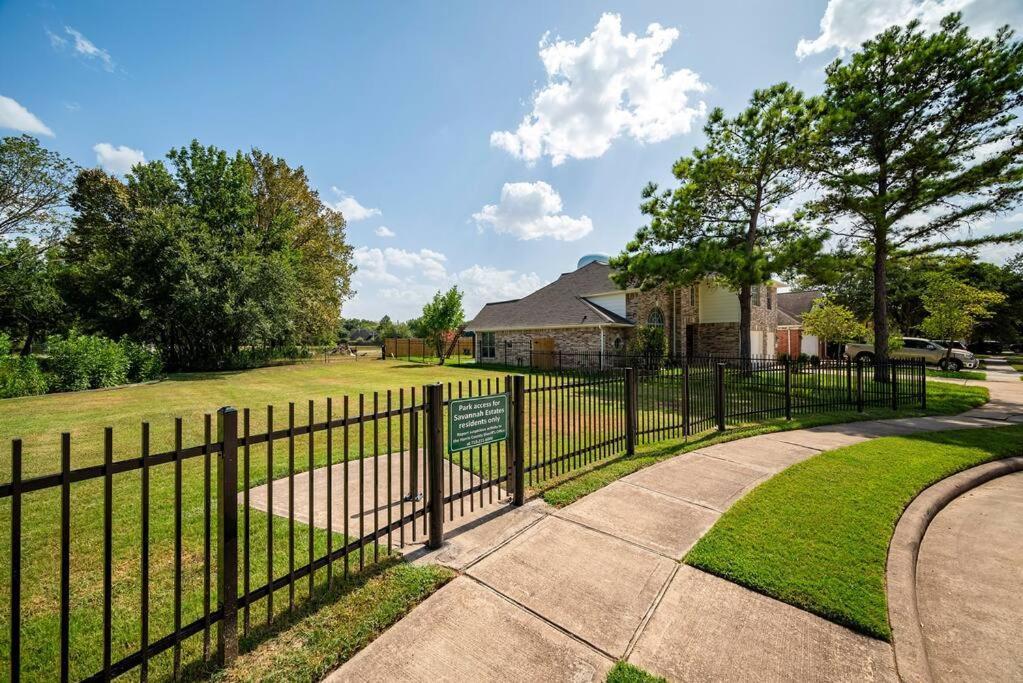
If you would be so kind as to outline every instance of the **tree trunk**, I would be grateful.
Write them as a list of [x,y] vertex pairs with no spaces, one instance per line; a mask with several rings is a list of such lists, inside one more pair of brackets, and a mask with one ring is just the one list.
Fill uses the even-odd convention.
[[750,341],[751,325],[751,286],[748,284],[744,284],[740,287],[739,298],[740,310],[739,333],[740,337],[739,342],[739,354],[744,367],[748,365],[751,357],[751,345]]
[[[23,346],[20,352],[21,357],[26,357],[30,355],[33,341],[35,336],[34,331],[30,329],[27,333],[25,341]],[[2,351],[6,354],[6,349]]]
[[887,295],[886,266],[888,248],[886,231],[878,231],[874,246],[874,290],[873,313],[875,365],[875,380],[881,382],[886,381],[888,375],[886,371],[889,343],[889,337]]

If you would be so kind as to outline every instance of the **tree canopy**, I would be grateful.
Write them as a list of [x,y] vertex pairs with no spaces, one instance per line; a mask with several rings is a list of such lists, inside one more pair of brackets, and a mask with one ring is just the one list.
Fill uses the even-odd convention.
[[67,222],[66,202],[77,168],[72,161],[55,152],[43,148],[34,137],[24,135],[0,138],[0,239],[16,237],[33,237],[47,243],[60,234]]
[[831,301],[826,296],[816,300],[810,310],[803,314],[802,319],[803,330],[807,334],[819,337],[825,342],[824,347],[826,352],[828,341],[847,341],[866,335],[866,329],[850,309],[842,305]]
[[[976,323],[993,315],[992,308],[1004,301],[1006,295],[996,292],[982,290],[955,279],[946,274],[938,274],[932,277],[923,297],[923,303],[928,314],[921,324],[922,331],[932,339],[947,340],[969,339]],[[951,356],[951,346],[947,353]]]
[[731,119],[720,108],[712,111],[705,129],[707,144],[675,162],[673,173],[680,184],[676,189],[659,192],[656,184],[649,183],[643,193],[642,212],[651,218],[648,225],[640,229],[622,254],[611,260],[619,284],[647,288],[664,283],[688,285],[711,276],[737,291],[740,305],[740,355],[750,357],[751,288],[769,282],[773,274],[782,272],[811,257],[821,248],[822,238],[810,232],[802,221],[779,212],[805,185],[804,167],[808,158],[811,126],[820,108],[815,100],[809,100],[785,83],[754,92],[748,108]]
[[1023,47],[1006,27],[991,38],[973,39],[956,14],[945,17],[938,32],[926,33],[917,22],[887,30],[867,42],[845,62],[838,60],[828,67],[823,98],[826,108],[818,129],[812,164],[821,192],[807,207],[847,248],[864,251],[872,262],[872,316],[877,356],[886,356],[889,336],[888,273],[893,260],[986,243],[1019,241],[1021,234],[968,233],[972,224],[1013,208],[1023,193],[1023,133],[1014,114],[1023,103]]
[[304,172],[256,150],[247,156],[193,143],[170,152],[167,163],[155,161],[135,166],[124,182],[95,168],[79,173],[70,202],[76,213],[64,250],[63,292],[78,311],[83,327],[116,338],[124,336],[159,346],[171,368],[219,368],[243,348],[270,348],[297,343],[312,343],[334,339],[340,323],[340,303],[350,295],[351,249],[345,240],[343,216],[324,205],[309,187]]
[[452,288],[445,292],[438,291],[424,307],[421,315],[413,324],[413,332],[435,348],[439,359],[439,365],[444,363],[448,345],[457,329],[465,322],[462,300],[464,294],[454,285]]

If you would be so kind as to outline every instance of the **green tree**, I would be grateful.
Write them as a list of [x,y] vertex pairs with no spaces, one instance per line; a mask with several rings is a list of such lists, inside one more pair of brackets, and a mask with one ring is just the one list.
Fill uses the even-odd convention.
[[824,349],[827,354],[827,341],[846,341],[865,336],[867,330],[857,319],[854,313],[848,308],[822,297],[814,302],[812,308],[803,315],[802,320],[803,330],[807,334],[819,337],[824,341]]
[[47,244],[58,236],[66,224],[66,203],[77,169],[73,162],[57,153],[44,149],[34,137],[23,135],[0,138],[0,239],[21,236],[32,236]]
[[124,336],[157,346],[171,369],[223,367],[242,354],[258,349],[263,355],[291,344],[314,342],[333,337],[338,326],[340,304],[350,293],[351,250],[345,241],[343,216],[324,207],[309,187],[301,169],[292,170],[283,161],[258,153],[234,155],[195,143],[168,153],[169,166],[160,161],[134,166],[125,183],[94,168],[79,174],[70,202],[77,213],[65,245],[62,290],[80,316],[85,331],[100,332],[115,340]]
[[38,246],[25,238],[19,238],[12,243],[0,242],[0,330],[21,341],[21,356],[30,354],[33,343],[48,333],[61,331],[65,321],[65,308],[55,284],[57,265],[51,257],[51,252],[40,252]]
[[956,14],[948,16],[937,33],[925,34],[916,22],[887,30],[868,42],[844,64],[840,59],[828,67],[823,98],[827,107],[819,127],[813,167],[822,192],[807,208],[849,249],[864,249],[872,265],[872,316],[876,356],[886,357],[889,337],[889,267],[893,260],[959,247],[1018,240],[1022,234],[961,235],[955,232],[978,220],[1004,212],[1015,206],[1023,190],[1023,132],[1013,116],[1023,102],[1023,48],[1005,27],[993,38],[972,39]]
[[648,288],[664,283],[685,286],[711,276],[738,292],[740,308],[740,356],[749,359],[752,288],[769,282],[772,276],[812,257],[821,248],[821,237],[810,234],[800,220],[779,218],[778,211],[804,187],[803,169],[811,142],[809,132],[819,106],[785,83],[754,92],[748,109],[729,119],[720,108],[711,113],[705,129],[708,144],[676,162],[673,171],[681,186],[661,193],[653,182],[644,189],[642,211],[651,218],[649,224],[639,230],[624,252],[612,260],[618,284]]
[[[977,322],[993,315],[992,307],[996,306],[1004,301],[1005,295],[997,292],[982,290],[954,279],[946,274],[934,276],[923,296],[923,302],[928,314],[921,326],[922,332],[933,339],[950,340],[969,339]],[[947,351],[946,358],[951,358],[951,345]]]
[[452,335],[464,322],[463,293],[454,285],[449,291],[443,292],[438,291],[431,300],[423,308],[421,316],[415,321],[414,333],[436,349],[440,365],[444,364],[447,347],[451,340]]

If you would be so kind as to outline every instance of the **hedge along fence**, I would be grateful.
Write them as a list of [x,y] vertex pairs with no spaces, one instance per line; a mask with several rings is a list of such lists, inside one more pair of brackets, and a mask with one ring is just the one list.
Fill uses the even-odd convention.
[[[505,502],[522,504],[526,487],[635,450],[637,444],[679,438],[740,423],[829,410],[924,406],[925,376],[922,360],[891,361],[881,383],[869,365],[847,361],[807,366],[773,360],[684,359],[678,364],[652,363],[644,367],[552,371],[422,387],[319,402],[278,415],[267,406],[264,422],[248,409],[225,408],[205,417],[203,441],[185,445],[181,418],[172,423],[173,448],[152,452],[150,424],[142,423],[140,434],[117,435],[106,429],[101,460],[72,468],[72,436],[62,434],[58,471],[23,477],[22,442],[11,441],[9,482],[0,484],[0,522],[11,545],[0,550],[0,601],[8,602],[0,660],[9,662],[9,677],[103,680],[135,670],[141,678],[175,676],[190,668],[230,662],[238,652],[240,639],[259,626],[271,625],[341,577],[355,576],[408,543],[424,540],[433,548],[442,543],[446,525],[478,508]],[[452,400],[499,395],[509,398],[508,439],[451,452],[445,433]]]
[[[383,342],[384,357],[410,361],[419,361],[434,360],[438,358],[435,345],[423,339],[417,338],[385,338]],[[448,356],[457,360],[471,360],[474,355],[474,338],[466,336],[459,338],[457,343]],[[445,342],[445,352],[450,345],[450,342]]]

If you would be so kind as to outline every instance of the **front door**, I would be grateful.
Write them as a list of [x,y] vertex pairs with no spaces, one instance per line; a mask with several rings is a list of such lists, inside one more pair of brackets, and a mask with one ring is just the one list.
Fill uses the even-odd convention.
[[690,357],[695,355],[695,324],[690,323],[685,326],[685,354]]

